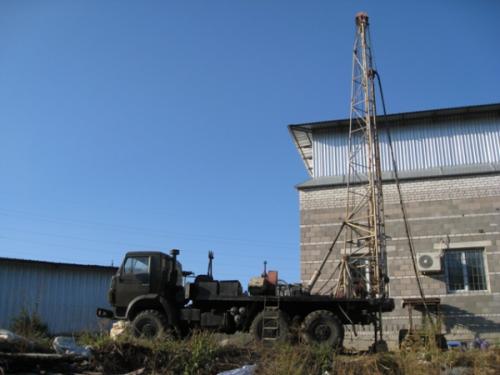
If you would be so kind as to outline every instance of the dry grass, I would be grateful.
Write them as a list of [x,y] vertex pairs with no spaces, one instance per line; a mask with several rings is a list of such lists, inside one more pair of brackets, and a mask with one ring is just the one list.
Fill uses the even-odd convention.
[[128,336],[122,336],[115,340],[103,335],[95,337],[87,336],[80,338],[80,343],[92,346],[94,355],[92,366],[97,370],[107,374],[118,373],[124,373],[145,367],[150,373],[195,375],[212,374],[236,368],[244,364],[255,363],[257,359],[254,348],[230,346],[219,346],[214,335],[202,332],[196,332],[187,340],[179,340],[167,339],[154,341],[139,339]]
[[500,349],[493,349],[486,351],[473,350],[465,352],[455,351],[441,352],[437,355],[432,355],[425,351],[396,352],[350,356],[338,355],[322,352],[319,356],[314,350],[301,347],[281,349],[276,354],[267,357],[259,363],[259,374],[269,375],[274,374],[290,374],[299,375],[325,374],[325,369],[329,374],[344,375],[363,375],[367,374],[380,375],[441,375],[450,373],[451,369],[459,367],[468,369],[463,373],[474,375],[489,375],[500,374]]
[[403,351],[375,354],[343,355],[337,354],[329,348],[318,346],[313,346],[282,344],[269,347],[259,345],[231,346],[221,346],[214,335],[203,333],[195,333],[190,339],[182,341],[164,340],[155,342],[126,337],[114,341],[105,336],[93,337],[87,336],[80,340],[86,344],[91,344],[94,348],[95,355],[93,367],[105,373],[122,373],[140,368],[146,368],[148,373],[169,374],[212,374],[240,367],[246,364],[258,364],[256,375],[313,375],[317,374],[360,375],[370,374],[379,375],[444,375],[451,369],[456,367],[467,368],[467,374],[481,375],[500,374],[500,348],[493,348],[487,351],[473,350],[464,352],[455,350],[441,351],[434,347],[415,343]]
[[313,374],[322,374],[326,371],[331,370],[335,353],[329,348],[322,346],[294,346],[287,344],[279,344],[272,347],[268,347],[258,346],[259,356],[260,359],[257,374],[270,375],[290,375]]

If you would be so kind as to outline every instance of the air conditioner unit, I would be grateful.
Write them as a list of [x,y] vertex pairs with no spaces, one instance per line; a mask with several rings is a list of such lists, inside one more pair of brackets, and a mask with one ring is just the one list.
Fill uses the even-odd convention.
[[422,273],[439,272],[441,271],[441,258],[439,252],[431,252],[427,253],[421,252],[423,253],[417,253],[417,260],[418,268]]

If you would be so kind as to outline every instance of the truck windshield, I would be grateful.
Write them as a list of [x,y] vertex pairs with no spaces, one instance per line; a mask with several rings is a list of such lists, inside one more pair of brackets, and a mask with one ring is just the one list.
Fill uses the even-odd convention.
[[126,259],[123,269],[124,274],[134,275],[138,276],[139,275],[145,275],[149,274],[149,257],[143,256],[136,257],[130,257]]

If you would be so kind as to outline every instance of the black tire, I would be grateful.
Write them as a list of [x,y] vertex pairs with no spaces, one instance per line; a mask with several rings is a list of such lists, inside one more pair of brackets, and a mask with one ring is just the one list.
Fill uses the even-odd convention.
[[344,335],[344,328],[340,320],[332,312],[325,310],[317,310],[307,315],[301,326],[302,339],[309,344],[323,344],[331,346],[334,348],[341,348],[343,343]]
[[133,335],[136,337],[142,337],[150,339],[154,339],[162,337],[166,335],[167,331],[168,322],[166,316],[160,312],[156,310],[144,310],[135,317],[131,324]]
[[[287,342],[290,338],[289,320],[287,315],[283,312],[279,310],[278,319],[278,325],[279,327],[277,339],[278,342]],[[262,335],[263,327],[264,313],[263,311],[256,315],[250,327],[249,332],[251,333],[255,340],[259,342],[262,341]]]

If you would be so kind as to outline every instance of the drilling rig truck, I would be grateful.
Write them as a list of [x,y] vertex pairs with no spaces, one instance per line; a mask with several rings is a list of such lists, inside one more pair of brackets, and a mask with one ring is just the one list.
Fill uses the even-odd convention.
[[[359,325],[374,324],[375,344],[382,336],[382,313],[394,310],[394,301],[387,296],[386,243],[382,187],[382,177],[376,118],[374,78],[376,74],[370,45],[368,14],[361,12],[355,16],[356,32],[353,54],[353,68],[347,175],[347,196],[346,215],[332,244],[307,286],[279,283],[276,272],[266,272],[250,281],[247,292],[243,292],[241,282],[234,280],[214,280],[211,271],[211,256],[207,275],[197,275],[192,282],[182,282],[188,274],[177,260],[180,251],[173,249],[169,255],[159,252],[128,252],[117,274],[112,278],[109,299],[114,311],[99,309],[97,315],[130,321],[135,334],[153,337],[170,333],[183,337],[193,329],[208,329],[229,333],[248,330],[259,340],[285,341],[295,335],[310,343],[321,343],[340,348],[344,337],[344,324]],[[313,294],[314,286],[341,236],[344,232],[344,242],[340,247],[337,271],[338,279],[335,290],[327,295]],[[364,259],[363,272],[359,272],[359,259]],[[332,281],[333,274],[326,279]]]
[[[238,280],[216,280],[211,273],[213,255],[209,255],[209,273],[194,277],[191,272],[185,272],[177,258],[179,250],[173,249],[169,255],[161,252],[131,252],[127,253],[117,273],[112,279],[108,297],[114,311],[98,309],[97,316],[130,321],[133,335],[155,338],[171,334],[181,338],[194,329],[204,329],[227,333],[240,331],[249,332],[259,341],[286,341],[298,336],[308,343],[320,343],[339,348],[344,340],[344,324],[375,324],[378,313],[394,310],[394,301],[388,298],[340,298],[329,295],[315,295],[298,284],[284,284],[278,282],[277,272],[270,271],[250,280],[247,292],[243,292],[241,284]],[[191,282],[184,282],[188,276],[192,276]]]

